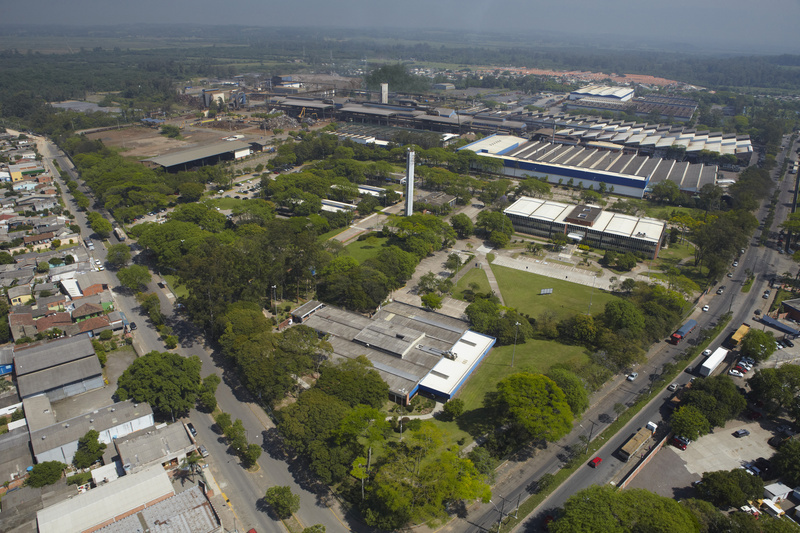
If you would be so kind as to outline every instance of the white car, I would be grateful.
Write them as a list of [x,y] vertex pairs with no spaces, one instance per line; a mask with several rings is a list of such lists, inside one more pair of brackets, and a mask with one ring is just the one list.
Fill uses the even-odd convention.
[[678,390],[676,389],[680,386],[676,383],[672,383],[674,384],[669,385],[667,389],[672,392],[673,391]]
[[636,372],[632,372],[632,373],[628,375],[626,379],[629,381],[633,381],[638,377],[638,373]]
[[712,350],[711,349],[707,349],[703,351],[702,355],[704,356],[708,356],[712,354]]
[[708,307],[710,306],[707,305],[703,306],[702,311],[704,312],[708,312],[710,308]]
[[740,372],[734,369],[732,369],[729,371],[729,375],[736,377],[743,377],[743,374]]
[[95,264],[99,266],[100,265],[102,264],[102,261],[98,259],[95,259]]

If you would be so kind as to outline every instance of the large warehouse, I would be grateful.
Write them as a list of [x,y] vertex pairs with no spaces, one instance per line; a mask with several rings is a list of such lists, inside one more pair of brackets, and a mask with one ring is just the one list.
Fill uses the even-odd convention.
[[572,205],[527,197],[522,197],[504,211],[510,218],[516,231],[551,238],[556,234],[565,234],[571,241],[583,243],[596,248],[627,252],[641,253],[651,258],[656,258],[666,231],[666,223],[656,219],[632,216],[604,211],[599,207],[587,205]]
[[495,339],[468,329],[468,324],[460,320],[398,302],[393,302],[382,307],[371,319],[366,317],[314,301],[306,304],[296,311],[295,319],[329,337],[336,358],[354,359],[362,355],[367,357],[389,387],[391,400],[406,405],[419,391],[446,400],[456,393],[494,345]]
[[214,144],[189,148],[140,161],[145,165],[151,168],[161,167],[170,172],[184,171],[192,168],[215,164],[221,161],[235,160],[251,154],[253,149],[249,143],[241,141],[222,141]]
[[570,100],[577,100],[587,98],[591,98],[619,102],[625,102],[631,100],[634,94],[634,89],[627,87],[617,87],[597,85],[590,85],[571,92],[568,98]]
[[547,142],[528,142],[525,138],[503,135],[493,135],[462,147],[458,150],[471,150],[481,155],[501,159],[503,163],[502,173],[507,176],[517,178],[533,177],[542,178],[553,184],[564,184],[596,190],[603,186],[616,194],[640,198],[657,183],[666,180],[674,181],[684,192],[697,192],[706,184],[716,184],[717,166],[690,163],[626,153],[617,145],[608,143],[591,146],[577,146],[554,144]]

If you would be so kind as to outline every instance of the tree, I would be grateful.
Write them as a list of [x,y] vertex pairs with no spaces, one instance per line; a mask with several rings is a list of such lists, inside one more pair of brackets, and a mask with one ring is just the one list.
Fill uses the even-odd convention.
[[202,184],[194,182],[184,182],[177,187],[182,200],[188,203],[200,201],[205,190],[205,188]]
[[107,239],[110,235],[113,229],[112,224],[98,213],[94,212],[86,214],[92,230],[102,239]]
[[327,363],[322,365],[316,386],[319,390],[344,401],[352,407],[359,405],[365,405],[377,408],[381,407],[388,397],[389,390],[388,386],[374,369],[371,362],[364,356],[360,356],[355,359],[349,359],[335,364]]
[[461,261],[460,256],[456,253],[449,254],[445,263],[445,268],[450,271],[455,273],[461,265]]
[[176,138],[180,137],[180,129],[178,126],[167,124],[161,126],[160,133],[165,136],[171,138]]
[[320,524],[316,524],[314,525],[303,529],[302,533],[325,533],[326,529],[324,525]]
[[450,222],[453,228],[460,239],[464,239],[472,235],[474,228],[473,223],[469,216],[463,213],[459,213],[450,218]]
[[736,417],[745,409],[747,403],[734,382],[725,375],[719,375],[696,381],[691,389],[684,392],[683,400],[685,404],[696,407],[706,418],[713,428],[724,426],[727,421]]
[[201,363],[197,355],[186,358],[174,353],[152,351],[144,356],[136,359],[122,374],[118,380],[116,395],[120,401],[131,399],[135,401],[149,403],[156,412],[162,415],[170,415],[172,419],[188,412],[195,404],[200,387],[200,374]]
[[121,284],[130,290],[136,292],[147,285],[151,281],[152,277],[147,267],[139,265],[133,265],[121,269],[117,272],[117,276]]
[[635,304],[628,300],[615,299],[608,302],[604,308],[603,319],[607,327],[613,331],[628,330],[632,335],[638,336],[644,328],[645,324],[644,316],[640,310]]
[[445,416],[451,420],[454,420],[463,414],[465,406],[464,405],[464,401],[459,398],[451,399],[445,403],[443,407],[443,411]]
[[571,533],[575,532],[592,533],[608,532],[619,533],[634,531],[663,532],[690,532],[697,531],[697,527],[691,514],[674,500],[659,496],[643,489],[628,489],[621,491],[609,485],[601,486],[595,485],[576,493],[565,502],[562,514],[549,525],[549,531],[556,533]]
[[207,412],[213,412],[217,406],[217,402],[215,394],[218,386],[222,380],[217,374],[209,374],[211,375],[204,377],[199,395],[199,400]]
[[790,486],[797,486],[800,482],[800,441],[792,439],[785,442],[780,446],[777,452],[772,459],[772,463],[780,477],[784,478]]
[[719,508],[738,507],[747,504],[747,500],[754,500],[762,497],[764,490],[763,480],[758,476],[751,475],[740,467],[730,471],[705,472],[697,489],[699,497],[710,502]]
[[255,465],[260,457],[262,453],[262,448],[258,444],[252,443],[247,446],[245,450],[242,454],[242,459],[246,467],[251,467]]
[[565,368],[553,367],[548,372],[546,376],[554,381],[564,393],[571,410],[575,416],[582,414],[589,406],[589,401],[587,389],[580,377]]
[[87,468],[102,458],[103,453],[107,446],[105,443],[99,442],[99,433],[95,430],[90,430],[84,436],[79,439],[77,449],[74,455],[73,464],[79,469]]
[[299,510],[300,504],[300,496],[292,494],[290,486],[273,486],[266,491],[265,500],[279,518],[284,519],[291,517],[291,515]]
[[554,442],[570,431],[572,426],[573,416],[564,394],[554,381],[543,375],[523,372],[509,376],[498,383],[496,393],[485,400],[487,407],[493,409],[498,422],[507,422],[533,440],[541,439]]
[[442,297],[434,293],[426,293],[421,298],[424,308],[434,310],[442,308]]
[[711,428],[710,424],[708,420],[699,409],[691,405],[684,405],[674,411],[671,417],[671,422],[672,428],[676,435],[682,436],[692,440],[696,440],[701,436],[709,432]]
[[742,340],[740,347],[741,355],[750,357],[757,361],[766,361],[776,349],[775,338],[771,331],[768,332],[751,328]]
[[106,260],[110,265],[117,268],[121,268],[127,265],[131,258],[130,247],[124,243],[121,243],[110,246],[107,253]]
[[62,476],[63,472],[67,465],[57,461],[46,461],[33,466],[26,483],[31,487],[38,488],[56,483]]
[[214,418],[216,424],[218,428],[220,433],[227,434],[229,430],[232,425],[232,422],[230,414],[223,412],[219,412]]
[[478,214],[476,227],[482,230],[485,236],[489,236],[496,231],[503,233],[510,237],[513,232],[513,225],[510,218],[502,212],[496,211],[491,211],[483,210]]

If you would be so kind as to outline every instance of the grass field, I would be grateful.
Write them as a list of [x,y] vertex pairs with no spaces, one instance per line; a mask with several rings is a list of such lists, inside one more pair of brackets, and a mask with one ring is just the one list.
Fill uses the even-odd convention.
[[457,282],[453,292],[453,297],[457,299],[463,300],[463,291],[469,288],[470,283],[477,283],[479,287],[478,291],[485,294],[490,292],[491,290],[485,271],[479,268],[473,268],[468,272]]
[[[553,341],[539,340],[529,340],[523,344],[518,344],[514,354],[514,345],[493,348],[488,355],[462,388],[458,395],[465,403],[465,409],[470,410],[482,407],[483,398],[487,392],[496,390],[496,384],[502,379],[512,374],[524,371],[536,373],[543,373],[556,363],[563,363],[576,366],[581,366],[588,362],[588,356],[584,347],[565,345]],[[514,367],[510,367],[513,353]]]
[[318,236],[317,239],[320,243],[328,240],[348,229],[347,227],[340,227],[342,228],[337,228],[329,231]]
[[166,274],[161,276],[166,280],[169,287],[178,298],[188,296],[189,294],[188,289],[183,285],[178,284],[178,280],[177,276],[173,275],[168,275]]
[[[499,284],[502,295],[507,306],[516,308],[522,313],[535,317],[547,310],[553,310],[559,319],[571,316],[577,313],[586,313],[591,300],[591,314],[596,315],[603,311],[606,303],[616,298],[612,294],[599,289],[555,279],[506,267],[490,265]],[[538,293],[544,288],[554,288],[553,294],[543,296]]]
[[345,247],[345,251],[352,257],[356,259],[360,263],[376,255],[380,250],[380,248],[386,245],[388,238],[372,236],[362,241],[357,241],[350,244]]

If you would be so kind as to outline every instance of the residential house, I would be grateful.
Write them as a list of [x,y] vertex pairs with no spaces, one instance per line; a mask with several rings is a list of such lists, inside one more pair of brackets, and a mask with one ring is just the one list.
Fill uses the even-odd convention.
[[77,303],[76,307],[72,313],[72,318],[74,322],[79,322],[90,318],[102,316],[104,312],[103,306],[88,302],[86,303]]
[[12,337],[15,341],[25,337],[34,338],[37,332],[38,332],[34,323],[32,313],[17,313],[9,314],[8,317],[9,325]]
[[33,300],[33,292],[30,285],[26,284],[9,288],[7,291],[7,295],[11,305],[13,306],[18,305],[23,305],[32,300]]

